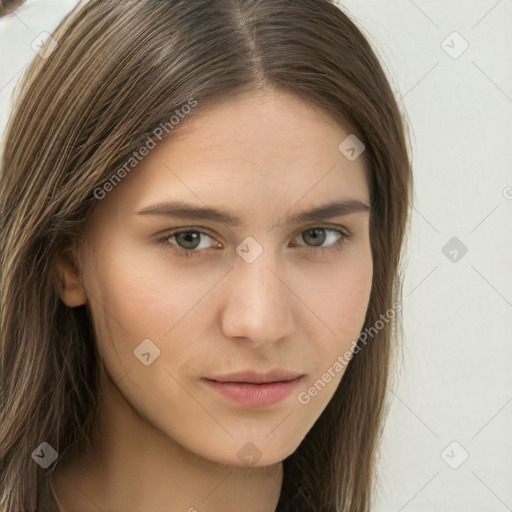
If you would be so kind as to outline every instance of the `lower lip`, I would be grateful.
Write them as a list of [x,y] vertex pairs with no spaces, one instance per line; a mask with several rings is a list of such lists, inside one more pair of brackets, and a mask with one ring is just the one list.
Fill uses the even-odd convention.
[[230,382],[223,383],[210,380],[207,381],[211,386],[222,394],[245,406],[255,407],[268,406],[279,402],[291,394],[303,377],[299,377],[293,380],[261,384],[240,383]]

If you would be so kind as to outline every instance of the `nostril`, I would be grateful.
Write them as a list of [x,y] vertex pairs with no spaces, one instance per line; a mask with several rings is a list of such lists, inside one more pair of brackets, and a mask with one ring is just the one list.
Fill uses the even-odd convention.
[[3,17],[14,13],[14,11],[23,5],[28,0],[0,0],[0,17]]

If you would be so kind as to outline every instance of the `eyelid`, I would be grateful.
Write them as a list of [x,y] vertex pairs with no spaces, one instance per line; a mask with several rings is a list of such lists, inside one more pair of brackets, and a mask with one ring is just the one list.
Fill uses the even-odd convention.
[[[218,234],[213,234],[210,228],[199,226],[183,226],[185,227],[173,228],[159,232],[154,236],[161,237],[167,237],[184,232],[197,232],[208,235],[212,238],[216,238]],[[309,230],[315,229],[336,230],[341,231],[348,236],[352,236],[354,234],[350,229],[343,225],[326,223],[312,223],[297,230],[293,236],[295,236]]]
[[211,238],[218,243],[221,243],[216,240],[217,235],[214,235],[210,233],[208,228],[196,226],[187,227],[183,227],[171,229],[172,230],[162,232],[157,234],[158,238],[160,239],[164,238],[167,239],[174,235],[191,232],[199,233],[203,235],[206,235]]

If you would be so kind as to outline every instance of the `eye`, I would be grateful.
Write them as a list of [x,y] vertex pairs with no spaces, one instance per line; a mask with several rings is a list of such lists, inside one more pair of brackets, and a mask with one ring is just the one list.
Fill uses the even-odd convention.
[[[182,230],[167,234],[166,236],[157,240],[156,243],[162,246],[166,249],[180,256],[190,257],[199,255],[201,253],[197,249],[204,249],[205,247],[200,247],[201,236],[205,236],[212,239],[208,234],[198,230]],[[171,238],[175,240],[175,243],[170,243]],[[217,248],[220,244],[217,241],[213,246],[217,245]]]
[[[187,229],[166,234],[164,237],[156,240],[156,244],[177,255],[187,257],[200,256],[202,252],[198,249],[205,249],[215,247],[222,248],[221,244],[216,241],[209,246],[201,246],[201,238],[206,237],[214,240],[210,235],[202,231],[194,229]],[[340,251],[343,247],[352,237],[352,233],[345,228],[324,226],[313,227],[301,232],[299,235],[306,244],[302,247],[308,247],[315,253],[322,253],[330,251]],[[325,246],[321,246],[330,240],[332,242]],[[302,246],[294,241],[295,246]]]
[[[302,240],[308,244],[312,243],[311,247],[313,252],[322,253],[331,250],[337,251],[341,250],[346,243],[351,239],[352,233],[346,229],[342,229],[337,227],[322,226],[318,227],[313,227],[301,233]],[[325,243],[326,239],[330,239],[332,243],[330,243],[323,247],[320,246]],[[331,235],[327,237],[326,233]]]

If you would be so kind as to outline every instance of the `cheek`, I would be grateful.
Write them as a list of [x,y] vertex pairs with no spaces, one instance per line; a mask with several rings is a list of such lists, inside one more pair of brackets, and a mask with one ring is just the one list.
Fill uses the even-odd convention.
[[309,339],[315,340],[319,371],[324,367],[329,365],[336,359],[338,355],[353,347],[363,327],[371,293],[373,274],[373,264],[369,245],[364,244],[359,250],[353,250],[339,260],[339,264],[323,269],[322,274],[317,273],[316,278],[308,283],[308,289],[303,291],[303,296],[308,298],[308,303],[316,315],[309,315]]
[[[90,304],[99,353],[113,379],[120,381],[129,370],[132,379],[139,378],[144,379],[148,369],[135,355],[145,347],[150,347],[156,357],[150,367],[153,376],[161,372],[162,383],[168,386],[169,376],[163,371],[163,367],[186,368],[202,354],[194,340],[201,325],[205,323],[204,311],[200,308],[208,299],[209,290],[215,290],[215,284],[222,276],[223,269],[198,274],[190,271],[184,272],[183,267],[175,264],[164,254],[155,252],[154,257],[148,257],[148,251],[142,251],[119,240],[115,251],[101,250],[101,257],[90,266],[86,286],[90,294]],[[142,341],[150,339],[152,344]]]
[[333,279],[329,295],[330,301],[325,303],[326,310],[335,331],[343,335],[348,334],[358,334],[363,325],[367,309],[371,291],[372,277],[371,267],[364,264],[359,264],[348,267],[342,270],[338,279]]
[[94,261],[87,288],[90,292],[91,302],[95,320],[99,320],[98,324],[106,324],[117,330],[120,329],[129,334],[132,342],[153,337],[161,340],[176,323],[188,313],[209,288],[210,279],[207,275],[200,286],[193,280],[184,279],[183,274],[179,267],[172,265],[165,257],[152,258],[148,251],[144,251],[123,241],[118,242],[115,250],[102,250],[100,259]]
[[363,327],[371,292],[373,269],[371,254],[368,245],[368,250],[354,252],[345,258],[335,270],[329,269],[328,275],[318,276],[315,287],[309,289],[309,295],[314,302],[315,311],[322,321],[315,317],[308,326],[308,340],[314,353],[310,353],[311,374],[298,394],[298,401],[315,421],[330,401],[340,383],[352,356],[355,345]]
[[171,312],[180,306],[179,298],[176,294],[162,292],[163,287],[157,277],[157,272],[151,269],[150,261],[138,255],[135,249],[117,238],[107,245],[102,245],[97,257],[86,266],[85,283],[100,355],[116,375],[121,375],[134,364],[138,363],[133,352],[144,339],[157,339],[159,345],[164,333],[168,331],[173,325]]

